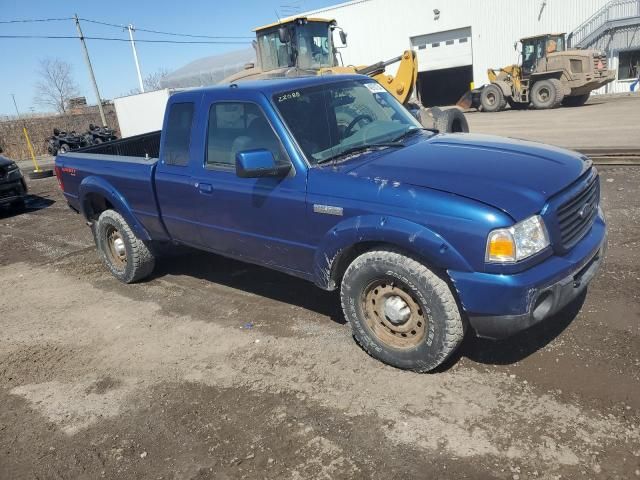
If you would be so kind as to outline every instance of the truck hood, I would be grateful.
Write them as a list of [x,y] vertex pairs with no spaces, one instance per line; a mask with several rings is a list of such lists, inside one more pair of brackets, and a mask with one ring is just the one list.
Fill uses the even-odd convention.
[[387,180],[415,186],[439,190],[466,197],[495,207],[505,212],[518,221],[540,211],[549,197],[569,186],[590,168],[592,162],[579,153],[534,142],[476,134],[440,134],[401,149],[387,149],[383,155],[377,155],[370,161],[351,168],[348,174],[379,180]]
[[11,160],[7,158],[0,155],[0,167],[6,167],[14,163],[13,160]]

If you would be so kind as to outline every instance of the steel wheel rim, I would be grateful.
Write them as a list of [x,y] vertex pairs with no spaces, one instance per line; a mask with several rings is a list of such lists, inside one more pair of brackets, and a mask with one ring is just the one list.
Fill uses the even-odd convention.
[[366,324],[369,329],[377,339],[393,348],[402,349],[414,348],[421,343],[426,334],[426,325],[428,320],[422,307],[408,287],[394,279],[382,279],[371,283],[364,291],[362,297],[363,310]]
[[486,97],[487,101],[488,101],[489,105],[493,106],[496,102],[496,97],[495,93],[491,92],[489,92]]
[[539,90],[538,95],[539,99],[543,102],[547,102],[550,97],[550,93],[548,89],[543,87]]
[[127,259],[126,249],[123,237],[115,227],[109,227],[106,233],[106,236],[108,248],[107,248],[109,259],[113,266],[120,270],[126,269]]

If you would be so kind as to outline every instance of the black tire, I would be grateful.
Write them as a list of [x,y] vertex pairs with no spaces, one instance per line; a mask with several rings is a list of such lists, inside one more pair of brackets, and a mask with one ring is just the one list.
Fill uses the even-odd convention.
[[58,149],[58,153],[63,153],[61,154],[67,153],[70,149],[69,145],[67,144],[61,144]]
[[531,103],[535,109],[549,109],[558,107],[561,103],[564,97],[562,83],[556,79],[547,79],[536,82],[531,90]]
[[434,127],[441,133],[469,133],[469,128],[468,123],[464,114],[461,110],[456,107],[445,109],[439,109],[435,107],[432,110]]
[[[375,358],[395,367],[421,372],[433,370],[445,361],[458,347],[464,336],[464,325],[454,297],[447,283],[418,261],[392,250],[376,250],[364,253],[355,259],[347,269],[341,282],[341,301],[344,314],[352,329],[353,336],[363,349]],[[400,311],[406,313],[405,307],[409,309],[408,320],[396,325],[387,315],[387,305],[395,296],[405,303]],[[383,315],[375,314],[375,309],[384,309]]]
[[137,238],[123,217],[113,210],[105,210],[100,216],[94,230],[94,236],[97,247],[105,264],[116,278],[124,283],[134,283],[150,275],[155,267],[155,258],[152,252],[144,242]]
[[583,106],[587,102],[590,97],[590,93],[585,94],[573,96],[566,96],[562,101],[562,105],[566,107],[576,107]]
[[511,97],[507,99],[507,101],[509,105],[512,110],[525,110],[529,108],[529,103],[520,102],[514,101]]
[[45,170],[36,171],[32,171],[28,173],[28,177],[33,180],[38,179],[48,178],[53,176],[54,174],[53,170],[49,169],[43,169]]
[[480,102],[483,112],[497,112],[503,110],[506,105],[506,100],[503,92],[501,88],[494,84],[490,84],[483,89],[480,96]]
[[103,140],[101,138],[97,137],[93,139],[93,144],[102,144],[103,142]]

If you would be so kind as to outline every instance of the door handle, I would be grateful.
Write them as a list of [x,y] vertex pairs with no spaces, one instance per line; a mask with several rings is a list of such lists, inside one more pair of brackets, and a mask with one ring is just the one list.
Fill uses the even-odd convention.
[[205,183],[197,183],[196,186],[198,189],[200,193],[206,194],[210,194],[213,192],[213,188],[211,184]]

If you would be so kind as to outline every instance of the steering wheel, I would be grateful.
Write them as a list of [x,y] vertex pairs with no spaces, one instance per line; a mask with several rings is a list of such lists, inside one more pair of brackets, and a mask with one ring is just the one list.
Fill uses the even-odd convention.
[[366,114],[359,114],[349,123],[345,130],[344,134],[344,138],[350,137],[353,134],[352,129],[360,122],[364,120],[368,120],[368,123],[372,123],[373,119],[370,115]]

